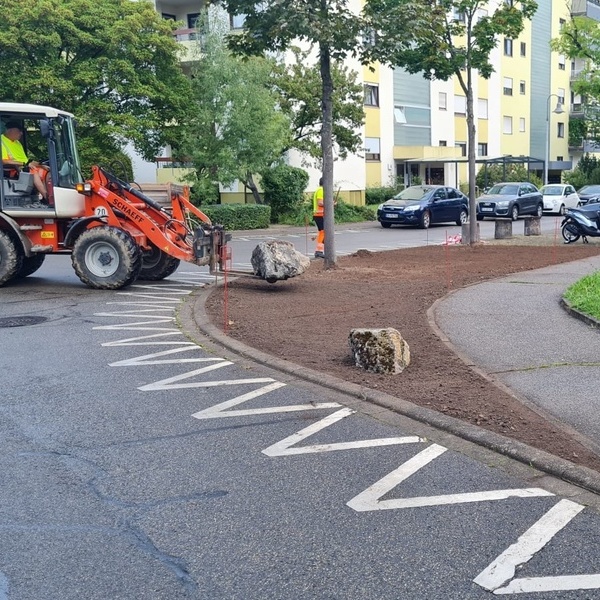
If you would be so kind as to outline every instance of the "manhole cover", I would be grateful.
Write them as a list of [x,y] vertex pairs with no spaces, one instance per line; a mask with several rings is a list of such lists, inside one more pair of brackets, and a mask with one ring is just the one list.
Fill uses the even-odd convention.
[[39,324],[47,320],[49,317],[37,316],[17,316],[13,317],[0,318],[0,328],[19,327]]

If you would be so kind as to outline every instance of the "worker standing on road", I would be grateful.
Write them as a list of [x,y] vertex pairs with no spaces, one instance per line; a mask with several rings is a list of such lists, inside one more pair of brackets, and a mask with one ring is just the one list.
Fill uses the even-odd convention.
[[318,229],[318,235],[317,233],[315,256],[317,258],[324,258],[324,241],[325,237],[324,226],[324,199],[323,178],[321,177],[319,181],[319,186],[313,195],[313,219]]

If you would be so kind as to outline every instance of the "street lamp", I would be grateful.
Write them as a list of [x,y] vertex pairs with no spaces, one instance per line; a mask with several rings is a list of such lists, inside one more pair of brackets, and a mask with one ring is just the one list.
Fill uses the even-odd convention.
[[551,98],[555,97],[557,98],[557,102],[556,106],[552,112],[556,114],[560,114],[564,113],[562,98],[556,94],[550,94],[547,99],[547,109],[546,132],[546,148],[544,170],[544,184],[548,184],[548,173],[550,154],[550,102]]

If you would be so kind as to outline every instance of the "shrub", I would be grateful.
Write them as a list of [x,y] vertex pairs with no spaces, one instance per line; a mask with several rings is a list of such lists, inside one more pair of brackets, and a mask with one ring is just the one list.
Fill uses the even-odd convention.
[[307,172],[302,169],[285,165],[280,165],[267,170],[262,175],[262,187],[264,191],[264,197],[265,201],[271,208],[271,221],[274,223],[280,222],[280,218],[284,215],[296,212],[304,200],[304,191],[308,183],[309,177]]
[[203,206],[201,209],[211,220],[215,224],[219,224],[224,226],[226,230],[242,230],[251,229],[268,228],[270,223],[270,218],[271,208],[265,205],[247,204],[227,204],[225,205],[215,205]]
[[[356,206],[344,203],[343,201],[338,201],[335,208],[334,218],[336,223],[358,222],[375,220],[375,214],[372,208],[365,206]],[[293,215],[289,214],[284,216],[280,222],[288,225],[299,226],[312,225],[313,221],[313,210],[312,203],[304,202],[296,211]]]
[[477,174],[476,179],[476,185],[481,190],[486,189],[497,183],[505,181],[529,181],[539,188],[543,185],[542,180],[536,175],[530,171],[522,164],[507,164],[506,166],[494,164],[487,166],[487,177],[485,167],[482,167]]
[[397,193],[397,188],[390,186],[384,186],[382,187],[375,187],[367,188],[365,191],[366,204],[380,204],[384,202],[392,197]]

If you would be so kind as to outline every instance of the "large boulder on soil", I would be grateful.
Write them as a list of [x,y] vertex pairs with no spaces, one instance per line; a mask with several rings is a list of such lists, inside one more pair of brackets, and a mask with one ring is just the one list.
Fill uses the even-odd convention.
[[396,329],[390,328],[382,328],[380,329],[352,329],[349,336],[349,342],[356,366],[360,367],[368,371],[377,373],[394,374],[402,372],[410,363],[410,352],[408,344]]
[[291,278],[301,274],[310,266],[310,259],[295,249],[292,243],[286,241],[274,240],[262,242],[253,250],[251,257],[251,263],[255,274],[261,277],[270,283]]

